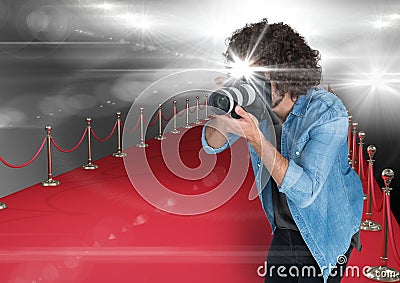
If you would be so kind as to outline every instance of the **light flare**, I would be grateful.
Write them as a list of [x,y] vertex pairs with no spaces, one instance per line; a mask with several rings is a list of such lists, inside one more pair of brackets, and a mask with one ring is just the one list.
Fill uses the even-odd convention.
[[243,60],[242,60],[234,54],[232,54],[233,62],[232,62],[228,64],[228,68],[230,69],[230,73],[233,77],[237,78],[241,78],[243,77],[247,78],[247,79],[251,77],[254,71],[253,70],[251,66],[251,61],[250,63],[248,57]]
[[113,5],[111,3],[105,2],[103,4],[99,4],[98,7],[99,8],[105,11],[110,11],[113,7]]
[[372,21],[371,23],[375,28],[382,29],[388,27],[390,25],[389,22],[385,21],[381,19],[377,19],[379,20]]

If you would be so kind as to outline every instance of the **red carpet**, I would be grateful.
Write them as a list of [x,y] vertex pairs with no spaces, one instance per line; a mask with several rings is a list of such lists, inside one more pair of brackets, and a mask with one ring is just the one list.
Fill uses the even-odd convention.
[[[94,282],[99,283],[120,282],[174,282],[264,282],[257,274],[257,268],[264,263],[271,238],[271,232],[258,199],[249,202],[249,193],[254,179],[252,173],[248,174],[239,191],[225,204],[209,212],[197,215],[177,215],[165,212],[151,205],[143,199],[133,187],[127,176],[122,159],[107,157],[95,162],[100,168],[91,172],[78,168],[55,178],[63,183],[60,187],[48,188],[37,185],[8,196],[0,200],[7,203],[8,208],[0,212],[0,282],[25,283],[70,282]],[[210,156],[200,155],[201,159],[205,158],[216,162],[215,171],[201,179],[190,181],[170,173],[160,157],[160,141],[152,140],[146,149],[133,148],[128,153],[128,157],[145,152],[151,169],[157,177],[158,182],[175,193],[191,196],[205,195],[223,181],[228,172],[222,168],[231,167],[229,151],[223,153],[215,160]],[[363,249],[361,253],[353,252],[348,265],[378,265],[381,252],[381,232],[363,232],[362,237]],[[200,126],[183,134],[179,151],[183,162],[190,168],[199,167]],[[179,200],[172,198],[163,200],[166,207],[179,207]],[[342,282],[371,282],[360,274],[359,278],[346,278]],[[400,228],[393,217],[396,241],[400,245]],[[399,269],[389,248],[389,266]],[[232,160],[247,169],[249,159]],[[247,156],[244,142],[235,145]],[[375,212],[373,219],[381,223],[381,215]],[[151,178],[140,170],[134,174]],[[132,167],[143,168],[142,164],[136,162]],[[177,139],[177,136],[168,135],[167,140]]]

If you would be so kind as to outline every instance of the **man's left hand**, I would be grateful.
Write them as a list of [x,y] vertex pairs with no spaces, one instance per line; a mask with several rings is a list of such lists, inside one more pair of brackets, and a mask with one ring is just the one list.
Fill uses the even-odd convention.
[[227,127],[227,131],[237,135],[243,137],[248,140],[251,144],[259,142],[261,133],[258,127],[259,122],[255,116],[250,113],[246,112],[242,107],[236,105],[235,112],[242,118],[235,119],[225,116],[226,123]]

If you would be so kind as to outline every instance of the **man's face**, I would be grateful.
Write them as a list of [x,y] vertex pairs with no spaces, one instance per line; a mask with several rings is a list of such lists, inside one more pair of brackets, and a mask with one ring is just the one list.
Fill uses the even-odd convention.
[[270,80],[270,73],[266,72],[265,74],[264,72],[265,79],[270,82],[271,88],[270,92],[271,98],[271,108],[273,109],[279,106],[281,103],[284,97],[279,95],[276,88],[276,82]]
[[276,83],[275,81],[271,81],[271,106],[274,111],[276,107],[280,107],[279,106],[282,102],[285,96],[281,96],[276,89]]

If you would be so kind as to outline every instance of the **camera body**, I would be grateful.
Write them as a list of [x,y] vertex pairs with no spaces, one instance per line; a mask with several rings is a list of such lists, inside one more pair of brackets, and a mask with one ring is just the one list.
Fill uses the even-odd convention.
[[211,93],[208,100],[208,104],[214,108],[214,113],[217,115],[222,115],[230,113],[233,118],[237,119],[241,118],[235,111],[236,104],[240,106],[246,111],[252,114],[260,121],[271,117],[272,111],[271,106],[271,91],[270,82],[264,79],[263,80],[257,79],[251,80],[250,83],[240,79],[236,79],[229,77],[221,88],[216,90]]

